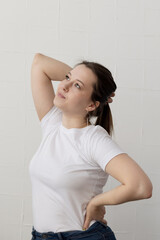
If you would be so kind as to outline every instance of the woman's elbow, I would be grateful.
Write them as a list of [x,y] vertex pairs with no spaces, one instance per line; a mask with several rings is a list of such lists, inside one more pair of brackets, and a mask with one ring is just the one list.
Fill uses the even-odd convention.
[[144,183],[142,183],[139,189],[139,195],[140,199],[147,199],[152,197],[152,194],[153,186],[150,180],[149,180]]

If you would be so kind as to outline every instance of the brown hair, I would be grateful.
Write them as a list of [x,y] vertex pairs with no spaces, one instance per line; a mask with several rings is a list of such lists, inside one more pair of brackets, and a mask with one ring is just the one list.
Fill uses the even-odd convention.
[[113,91],[114,93],[117,88],[117,87],[114,81],[112,74],[107,68],[100,64],[96,62],[92,62],[84,60],[81,62],[76,64],[75,66],[83,64],[87,67],[93,71],[97,78],[97,82],[93,84],[93,91],[91,97],[92,101],[94,102],[99,101],[100,103],[98,107],[93,111],[87,112],[89,113],[85,116],[90,118],[93,117],[97,117],[97,119],[95,123],[95,125],[99,125],[103,127],[109,134],[110,135],[112,135],[113,129],[113,121],[111,111],[108,103],[106,103],[106,102],[108,98],[111,94]]

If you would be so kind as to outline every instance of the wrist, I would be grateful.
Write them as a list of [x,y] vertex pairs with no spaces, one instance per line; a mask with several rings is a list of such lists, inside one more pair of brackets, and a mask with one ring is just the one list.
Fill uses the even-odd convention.
[[104,205],[101,201],[101,195],[103,194],[99,194],[97,195],[90,200],[90,204],[96,207],[100,206],[104,206]]

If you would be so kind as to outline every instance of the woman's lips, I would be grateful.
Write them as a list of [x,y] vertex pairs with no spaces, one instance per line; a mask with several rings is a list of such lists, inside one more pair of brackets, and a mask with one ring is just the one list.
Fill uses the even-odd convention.
[[58,96],[62,98],[65,98],[62,94],[58,93]]

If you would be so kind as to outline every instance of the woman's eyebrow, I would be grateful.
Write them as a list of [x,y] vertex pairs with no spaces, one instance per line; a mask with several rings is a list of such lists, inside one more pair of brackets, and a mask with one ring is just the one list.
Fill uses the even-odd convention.
[[[80,82],[85,86],[83,82],[81,80],[77,79],[76,80]],[[72,75],[70,71],[68,74]]]

